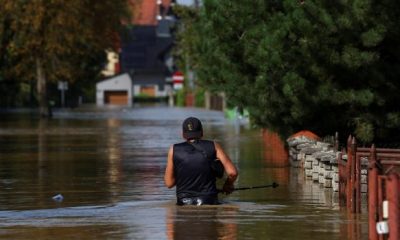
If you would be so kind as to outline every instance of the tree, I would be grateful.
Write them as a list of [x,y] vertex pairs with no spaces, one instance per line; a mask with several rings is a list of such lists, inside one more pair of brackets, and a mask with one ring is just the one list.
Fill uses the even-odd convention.
[[[7,107],[11,105],[12,99],[8,96],[13,95],[18,91],[18,82],[11,79],[7,75],[7,71],[12,65],[9,54],[6,50],[7,45],[8,47],[9,42],[12,37],[12,33],[9,29],[10,22],[3,16],[5,15],[0,14],[0,72],[0,96],[2,96],[0,103],[0,107]],[[0,6],[0,10],[1,8],[3,6]]]
[[[193,25],[195,39],[191,33],[192,58],[196,60],[195,67],[202,85],[226,92],[232,104],[248,109],[255,124],[276,131],[285,137],[294,132],[306,128],[323,135],[339,131],[345,134],[352,133],[365,142],[399,136],[400,118],[400,109],[394,104],[400,100],[398,75],[399,69],[399,46],[395,43],[400,31],[396,26],[399,22],[399,2],[392,0],[386,0],[378,2],[365,0],[325,1],[310,0],[302,1],[269,1],[257,0],[244,2],[237,0],[228,1],[206,0]],[[189,39],[185,34],[183,39]]]
[[54,82],[60,80],[73,82],[87,70],[85,63],[90,61],[90,57],[106,50],[115,48],[116,37],[123,28],[122,19],[129,17],[127,1],[121,0],[117,1],[109,0],[100,1],[92,0],[71,0],[67,1],[59,0],[35,0],[31,1],[17,0],[3,0],[0,9],[1,20],[7,23],[6,28],[2,32],[11,32],[5,51],[13,60],[13,65],[8,74],[22,78],[36,78],[39,109],[40,116],[49,116],[47,94],[46,90],[48,81]]

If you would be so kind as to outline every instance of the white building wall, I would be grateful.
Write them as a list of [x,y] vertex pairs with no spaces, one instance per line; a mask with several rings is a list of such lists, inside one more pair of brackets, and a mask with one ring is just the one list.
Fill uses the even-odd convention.
[[128,97],[128,105],[131,106],[132,104],[133,89],[132,88],[132,81],[129,75],[129,74],[126,73],[121,75],[96,83],[96,104],[99,106],[103,106],[105,101],[104,96],[104,92],[107,91],[127,91]]

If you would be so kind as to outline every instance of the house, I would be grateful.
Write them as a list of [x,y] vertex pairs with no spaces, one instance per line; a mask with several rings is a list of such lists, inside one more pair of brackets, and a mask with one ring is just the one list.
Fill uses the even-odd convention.
[[126,38],[121,38],[121,42],[120,65],[121,71],[129,74],[133,80],[133,96],[166,97],[170,91],[172,91],[170,80],[173,72],[175,71],[171,51],[173,44],[173,33],[171,32],[176,20],[175,16],[173,15],[172,8],[175,3],[175,0],[130,0],[133,11],[133,28],[129,30],[129,36]]
[[97,83],[96,86],[96,103],[98,106],[102,106],[106,104],[117,105],[121,105],[132,106],[132,95],[133,89],[132,80],[129,74],[125,73],[125,74],[118,75],[107,79]]

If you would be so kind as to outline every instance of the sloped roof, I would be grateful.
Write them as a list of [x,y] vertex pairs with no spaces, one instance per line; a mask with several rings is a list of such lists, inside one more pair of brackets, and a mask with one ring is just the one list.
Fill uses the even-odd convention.
[[173,40],[170,38],[161,38],[157,37],[155,27],[149,26],[138,26],[130,30],[131,38],[135,41],[130,41],[122,43],[122,51],[120,57],[122,69],[126,71],[130,69],[164,69],[165,67],[164,59],[166,53],[170,48]]
[[[130,73],[135,84],[160,84],[161,87],[165,81],[165,77],[170,76],[172,73],[167,66],[165,62],[169,56],[173,41],[173,36],[170,32],[175,20],[174,18],[169,18],[172,12],[172,4],[175,3],[175,0],[129,0],[132,7],[133,15],[132,24],[135,26],[129,30],[129,37],[123,41],[121,46],[122,50],[120,56],[121,71]],[[157,19],[158,14],[164,18]],[[161,1],[161,5],[158,4]]]
[[156,84],[161,85],[165,83],[165,73],[159,69],[152,70],[152,69],[141,70],[139,69],[133,73],[133,77],[132,77],[134,85],[135,84]]
[[132,82],[132,80],[129,74],[125,73],[123,74],[122,74],[105,79],[96,83],[96,88],[97,90],[112,89],[131,88]]

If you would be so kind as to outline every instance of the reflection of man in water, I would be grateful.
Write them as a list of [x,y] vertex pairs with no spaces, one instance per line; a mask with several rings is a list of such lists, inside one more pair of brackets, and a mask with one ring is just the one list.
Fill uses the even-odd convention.
[[238,228],[237,224],[238,220],[238,206],[230,205],[209,206],[211,205],[199,208],[195,206],[191,207],[174,207],[168,206],[166,214],[166,235],[168,240],[185,240],[189,239],[193,240],[200,239],[202,240],[207,239],[225,239],[234,240],[238,239]]
[[203,133],[202,125],[199,119],[192,117],[188,117],[183,123],[183,136],[187,141],[175,144],[169,148],[166,170],[164,178],[166,187],[171,188],[176,185],[177,205],[191,205],[214,204],[218,204],[218,192],[216,186],[216,178],[210,167],[210,162],[217,158],[220,160],[227,174],[227,178],[222,190],[225,194],[230,194],[234,189],[233,184],[236,179],[238,174],[236,168],[230,159],[225,153],[220,145],[212,141],[205,140],[201,140]]

